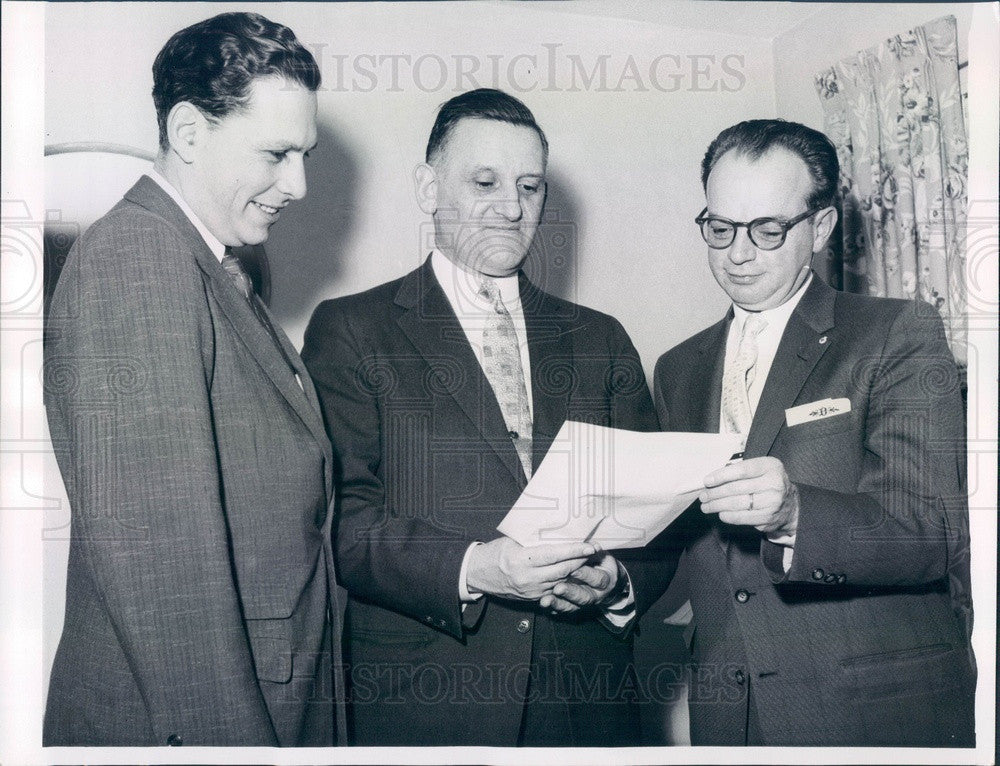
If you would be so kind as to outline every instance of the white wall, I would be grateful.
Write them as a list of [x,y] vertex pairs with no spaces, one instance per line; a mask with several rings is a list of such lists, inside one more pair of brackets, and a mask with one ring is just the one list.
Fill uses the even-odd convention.
[[[749,115],[773,114],[771,51],[766,40],[680,29],[644,21],[618,21],[559,9],[560,4],[288,4],[253,7],[290,27],[319,54],[327,88],[320,97],[320,147],[310,162],[310,196],[289,210],[267,244],[273,265],[275,309],[296,344],[313,309],[324,298],[351,293],[403,274],[421,261],[427,250],[425,219],[415,204],[410,173],[421,157],[437,106],[457,93],[478,85],[498,85],[523,97],[549,136],[551,147],[549,215],[555,221],[539,235],[547,264],[544,281],[548,289],[618,316],[632,335],[649,370],[660,353],[720,316],[726,304],[707,270],[703,244],[692,221],[702,206],[697,166],[707,144],[722,127]],[[156,149],[156,125],[150,97],[152,57],[170,34],[188,23],[237,6],[208,4],[59,4],[47,7],[46,141],[103,140]],[[603,60],[608,76],[586,81]],[[390,55],[402,55],[394,82]],[[576,248],[554,248],[566,234]],[[459,81],[458,66],[474,75]]]

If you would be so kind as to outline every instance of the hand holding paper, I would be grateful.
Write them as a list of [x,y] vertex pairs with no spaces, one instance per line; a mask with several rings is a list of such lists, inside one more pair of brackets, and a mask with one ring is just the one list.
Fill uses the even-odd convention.
[[701,509],[704,513],[718,513],[720,521],[730,524],[752,526],[764,533],[794,535],[797,527],[798,511],[798,490],[788,477],[781,460],[770,456],[754,458],[725,466],[706,477],[706,489],[700,493]]
[[608,550],[644,546],[687,508],[704,488],[703,477],[724,465],[741,447],[742,436],[735,434],[687,433],[639,433],[572,421],[566,421],[518,501],[497,528],[500,532],[525,546],[587,540]]
[[471,593],[484,593],[504,598],[534,601],[551,592],[553,587],[567,578],[595,553],[595,546],[588,543],[560,541],[556,544],[546,544],[529,548],[524,547],[508,537],[501,537],[473,548],[470,555],[467,577],[467,586]]

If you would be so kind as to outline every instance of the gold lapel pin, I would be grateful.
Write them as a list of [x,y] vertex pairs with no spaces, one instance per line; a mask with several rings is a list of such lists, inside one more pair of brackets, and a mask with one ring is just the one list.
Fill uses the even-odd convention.
[[818,342],[821,346],[827,342],[827,336],[823,335],[819,340]]

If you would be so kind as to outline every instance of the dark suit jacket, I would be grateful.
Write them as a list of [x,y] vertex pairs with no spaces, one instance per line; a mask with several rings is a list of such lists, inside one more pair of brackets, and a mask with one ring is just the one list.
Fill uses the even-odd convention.
[[143,176],[119,204],[85,233],[69,256],[53,297],[46,348],[46,404],[53,442],[73,512],[64,628],[51,676],[44,735],[46,745],[317,745],[334,743],[337,719],[343,732],[342,678],[335,685],[330,662],[338,659],[340,628],[331,550],[332,460],[313,386],[294,349],[277,326],[276,331],[305,388],[301,390],[281,353],[189,220],[158,184]]
[[[312,317],[302,355],[316,383],[337,460],[339,513],[336,544],[340,577],[348,590],[347,649],[351,672],[355,744],[517,745],[531,663],[539,674],[532,681],[538,718],[551,724],[551,744],[636,744],[637,728],[634,705],[629,704],[630,636],[615,636],[589,614],[555,620],[527,604],[486,597],[462,611],[458,594],[460,566],[470,542],[497,539],[496,527],[520,494],[525,478],[493,393],[429,262],[404,277],[357,295],[322,303]],[[534,461],[536,468],[566,418],[642,431],[656,426],[640,361],[625,331],[615,319],[542,293],[521,277],[521,293],[530,350],[534,424]]]
[[[968,532],[964,474],[964,429],[958,377],[937,313],[926,304],[838,293],[815,276],[787,325],[760,400],[746,445],[746,458],[769,455],[779,458],[799,491],[801,508],[791,569],[784,573],[781,549],[754,530],[728,526],[692,507],[671,534],[689,550],[695,669],[689,696],[694,744],[741,744],[746,734],[748,678],[763,741],[770,745],[967,745],[971,743],[973,669],[967,636],[972,617],[968,593]],[[666,430],[718,431],[722,367],[730,316],[664,354],[656,366],[654,391],[661,427]],[[785,408],[843,396],[851,401],[851,412],[787,427]]]

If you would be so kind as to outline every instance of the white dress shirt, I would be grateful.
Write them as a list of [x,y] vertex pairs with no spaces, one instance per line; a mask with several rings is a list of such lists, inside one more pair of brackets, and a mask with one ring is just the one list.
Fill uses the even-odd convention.
[[[755,413],[765,384],[787,324],[791,316],[813,278],[811,273],[796,293],[784,303],[776,307],[756,313],[767,323],[757,336],[758,353],[752,382],[748,389],[748,397],[752,414]],[[743,327],[750,312],[733,304],[734,318],[730,325],[726,343],[725,364],[727,369],[732,364],[737,352]],[[767,535],[770,541],[785,546],[783,562],[786,572],[790,567],[794,550],[795,534],[780,535],[772,533]],[[720,419],[720,429],[726,430],[725,419]],[[720,413],[723,405],[720,398]]]
[[191,222],[202,237],[215,257],[221,262],[225,254],[225,246],[206,227],[171,183],[155,169],[151,169],[146,175],[159,185],[177,204],[185,215]]

